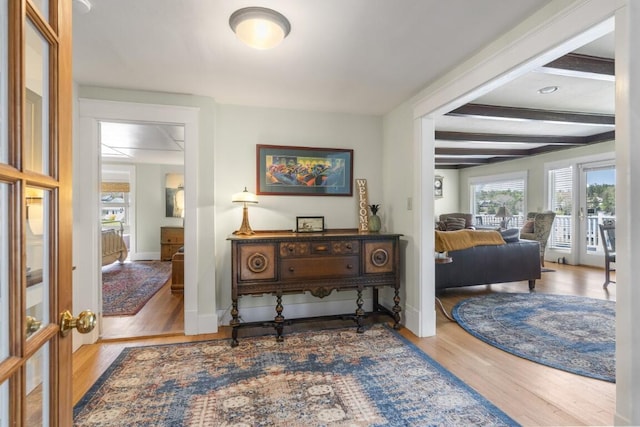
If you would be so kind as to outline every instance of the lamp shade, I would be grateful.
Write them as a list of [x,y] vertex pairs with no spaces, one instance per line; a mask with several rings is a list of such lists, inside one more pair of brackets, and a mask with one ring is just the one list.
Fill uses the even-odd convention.
[[276,46],[289,34],[291,27],[287,18],[278,12],[271,9],[259,7],[247,7],[236,11],[230,16],[229,23],[230,26],[239,39],[249,46],[254,48],[263,50],[272,48]]
[[258,202],[257,196],[254,193],[248,192],[247,188],[245,187],[244,191],[237,193],[233,194],[232,198],[232,202],[235,203],[250,203],[257,204]]
[[498,211],[495,216],[501,218],[505,218],[510,216],[511,215],[507,208],[504,206],[503,206],[499,208]]

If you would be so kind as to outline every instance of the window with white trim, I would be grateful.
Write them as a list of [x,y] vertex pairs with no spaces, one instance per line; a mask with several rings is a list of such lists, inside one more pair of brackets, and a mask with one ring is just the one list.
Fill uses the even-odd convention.
[[[506,174],[502,175],[471,178],[470,183],[471,209],[475,219],[476,226],[495,226],[506,225],[506,227],[522,227],[526,214],[526,191],[527,173]],[[507,217],[498,216],[501,207],[505,207]]]
[[549,206],[550,210],[557,213],[549,239],[549,248],[566,250],[571,248],[572,222],[573,202],[574,198],[573,191],[573,166],[567,166],[548,170]]

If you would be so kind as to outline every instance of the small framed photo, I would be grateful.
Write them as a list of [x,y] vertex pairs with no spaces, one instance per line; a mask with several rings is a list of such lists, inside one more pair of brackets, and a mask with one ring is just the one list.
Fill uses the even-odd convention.
[[321,217],[296,217],[296,232],[324,232],[324,217],[320,216]]

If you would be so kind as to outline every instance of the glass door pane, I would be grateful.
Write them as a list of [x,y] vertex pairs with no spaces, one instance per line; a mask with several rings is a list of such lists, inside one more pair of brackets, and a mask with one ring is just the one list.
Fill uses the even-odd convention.
[[43,18],[48,21],[49,9],[49,0],[31,0],[32,4],[36,7],[38,11]]
[[26,194],[26,257],[27,279],[26,314],[27,328],[26,327],[27,338],[32,337],[43,326],[50,322],[49,315],[49,257],[48,216],[49,192],[33,187],[27,187]]
[[50,169],[48,164],[49,152],[49,67],[49,55],[50,47],[48,42],[33,25],[30,21],[26,27],[25,65],[26,90],[24,148],[24,169],[48,175]]
[[50,363],[50,358],[49,343],[41,348],[31,357],[27,360],[26,367],[26,426],[49,426],[49,405],[48,405],[50,394],[50,373],[49,369]]
[[[2,262],[0,265],[0,361],[5,360],[9,355],[9,300],[8,296],[9,292],[9,272],[7,262]],[[8,185],[0,182],[0,260],[9,260],[9,228],[8,213],[9,215]]]
[[581,166],[581,196],[580,219],[581,237],[580,264],[602,267],[604,263],[604,251],[600,237],[598,225],[603,223],[604,219],[615,219],[615,188],[616,172],[614,162],[603,162],[605,163],[587,164]]
[[7,126],[8,120],[8,34],[8,28],[7,0],[0,0],[0,33],[0,163],[7,163],[8,159],[8,146],[7,142],[8,132]]

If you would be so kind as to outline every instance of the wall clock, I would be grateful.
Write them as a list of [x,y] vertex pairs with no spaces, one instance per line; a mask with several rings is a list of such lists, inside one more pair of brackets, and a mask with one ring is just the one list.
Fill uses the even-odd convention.
[[437,197],[443,197],[443,177],[441,176],[435,176],[434,179],[434,195]]

